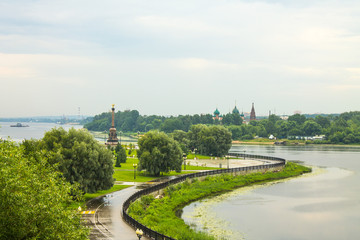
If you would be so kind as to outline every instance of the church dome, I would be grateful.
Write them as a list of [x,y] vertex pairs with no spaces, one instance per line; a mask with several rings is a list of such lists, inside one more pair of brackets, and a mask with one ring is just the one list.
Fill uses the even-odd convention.
[[240,113],[236,106],[235,107],[232,112],[234,114],[240,114]]
[[214,115],[220,115],[220,113],[218,109],[216,108],[215,112],[214,110]]

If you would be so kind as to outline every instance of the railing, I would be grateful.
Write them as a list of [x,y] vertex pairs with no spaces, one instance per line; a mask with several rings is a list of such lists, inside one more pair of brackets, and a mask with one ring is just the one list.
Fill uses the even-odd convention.
[[134,228],[138,228],[142,230],[144,234],[153,239],[158,240],[175,240],[175,239],[157,232],[145,226],[134,219],[127,214],[127,210],[131,203],[142,196],[158,191],[167,187],[173,184],[176,184],[184,181],[187,179],[219,174],[226,173],[244,172],[265,169],[276,168],[285,166],[286,160],[281,158],[266,156],[245,154],[239,153],[230,153],[229,156],[234,157],[240,157],[254,159],[263,159],[267,160],[278,161],[278,163],[266,163],[262,165],[243,167],[214,170],[200,172],[183,175],[179,177],[170,180],[150,187],[139,191],[130,196],[123,204],[122,212],[122,216],[124,220]]

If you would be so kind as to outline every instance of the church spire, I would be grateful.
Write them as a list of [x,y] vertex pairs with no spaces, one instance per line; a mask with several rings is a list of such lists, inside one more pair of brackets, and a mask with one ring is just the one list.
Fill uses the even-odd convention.
[[256,120],[256,116],[254,107],[254,103],[252,103],[252,106],[250,116],[250,121],[255,120]]

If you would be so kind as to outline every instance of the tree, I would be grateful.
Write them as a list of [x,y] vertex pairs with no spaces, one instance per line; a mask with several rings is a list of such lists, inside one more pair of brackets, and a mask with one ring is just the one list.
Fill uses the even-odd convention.
[[121,163],[126,163],[127,155],[126,156],[126,151],[119,143],[115,148],[116,158],[115,167],[121,167]]
[[48,160],[38,152],[32,152],[32,154],[24,154],[24,146],[20,147],[9,141],[4,142],[0,141],[0,204],[1,208],[0,221],[0,239],[87,239],[89,231],[82,223],[80,215],[77,211],[69,207],[73,202],[74,196],[80,196],[76,187],[69,184],[54,167],[48,164]]
[[304,123],[303,128],[303,130],[306,136],[313,136],[321,133],[321,129],[322,131],[320,124],[317,123],[313,120],[308,120]]
[[161,172],[168,172],[172,170],[179,172],[181,171],[182,159],[182,151],[178,143],[163,132],[154,131],[150,131],[147,133],[138,140],[139,149],[138,151],[139,165],[138,170],[146,169],[146,171],[155,176],[159,176]]
[[189,134],[190,141],[190,145],[192,149],[197,148],[200,154],[208,155],[217,156],[221,157],[228,153],[231,146],[231,132],[227,129],[225,127],[216,125],[210,126],[203,125],[193,125]]
[[330,125],[330,121],[328,117],[320,116],[322,115],[317,115],[315,118],[315,122],[316,122],[323,128],[328,128]]
[[174,132],[170,134],[171,137],[179,143],[181,148],[183,152],[184,153],[188,153],[190,150],[189,145],[190,147],[190,141],[188,137],[188,133],[181,130],[175,130]]
[[298,126],[302,125],[306,120],[306,116],[304,115],[299,114],[295,114],[291,116],[289,116],[288,121],[292,121],[296,122]]
[[175,130],[183,130],[184,128],[183,122],[180,119],[176,118],[169,118],[164,121],[161,126],[161,130],[167,133],[173,132]]
[[53,165],[57,165],[58,169],[62,172],[64,177],[72,184],[79,183],[82,191],[86,192],[93,193],[99,190],[105,190],[110,188],[113,186],[114,180],[112,176],[114,171],[113,164],[113,155],[111,151],[100,145],[88,131],[71,129],[67,132],[62,128],[55,128],[50,131],[45,133],[44,138],[37,143],[38,149],[47,151],[49,156],[49,163]]

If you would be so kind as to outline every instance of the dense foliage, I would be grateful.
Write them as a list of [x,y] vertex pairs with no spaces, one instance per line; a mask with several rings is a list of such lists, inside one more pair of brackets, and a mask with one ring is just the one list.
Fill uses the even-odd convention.
[[193,125],[188,133],[188,137],[191,150],[195,150],[202,155],[215,156],[221,157],[228,153],[228,152],[231,147],[232,140],[231,137],[231,133],[225,127],[217,125],[208,126],[200,124],[198,125]]
[[81,225],[80,214],[75,210],[69,208],[73,198],[78,192],[76,186],[70,185],[54,167],[48,164],[48,160],[42,155],[35,152],[31,155],[25,154],[23,146],[17,146],[13,143],[8,141],[0,141],[0,204],[1,208],[0,221],[0,239],[87,239],[88,234],[88,230]]
[[155,176],[159,176],[161,172],[169,172],[170,170],[174,170],[180,173],[183,159],[182,158],[182,151],[178,143],[173,139],[164,133],[156,131],[150,131],[143,136],[138,140],[139,149],[137,154],[139,159],[139,170],[146,169],[147,172]]
[[[152,116],[141,116],[137,110],[133,110],[131,111],[125,111],[123,112],[119,111],[115,113],[115,126],[118,131],[129,132],[146,132],[151,130],[156,129],[169,133],[175,130],[179,130],[188,131],[192,125],[197,124],[212,124],[213,122],[212,115],[208,114],[202,115],[197,114],[192,116],[188,115],[184,116],[181,115],[177,117],[169,117],[150,115]],[[96,131],[107,131],[111,126],[111,113],[110,112],[97,115],[93,118],[92,122],[85,124],[85,128],[89,130]]]
[[321,143],[348,144],[355,143],[360,144],[360,112],[348,112],[335,117],[330,115],[326,116],[318,115],[314,118],[307,118],[303,115],[297,114],[290,116],[287,120],[283,120],[274,115],[269,116],[269,118],[257,121],[252,121],[249,125],[235,126],[230,126],[229,129],[232,133],[232,137],[237,140],[244,139],[252,139],[256,136],[268,138],[271,134],[280,139],[285,138],[292,139],[296,139],[318,135],[326,135],[326,141],[321,141]]
[[98,143],[92,135],[88,131],[72,129],[66,131],[62,128],[55,128],[50,131],[45,133],[43,139],[37,141],[33,140],[23,142],[26,153],[31,154],[36,150],[42,152],[48,156],[48,162],[58,168],[63,174],[67,181],[73,184],[75,183],[79,183],[82,190],[86,193],[93,193],[99,190],[105,190],[110,188],[113,186],[114,180],[112,176],[114,171],[113,164],[113,155],[111,151]]
[[[117,130],[127,132],[146,132],[153,129],[161,130],[167,133],[172,133],[177,130],[185,132],[189,132],[192,126],[200,124],[209,125],[222,125],[229,129],[232,134],[232,140],[245,140],[260,137],[267,138],[272,135],[279,139],[287,138],[292,139],[296,139],[318,135],[325,135],[327,140],[322,143],[348,144],[353,143],[360,143],[360,112],[349,112],[338,115],[307,115],[295,114],[291,116],[286,120],[281,119],[279,116],[271,115],[267,118],[252,121],[248,124],[244,124],[238,113],[229,113],[224,115],[222,121],[213,120],[211,114],[199,115],[181,115],[177,117],[149,116],[141,116],[137,110],[132,111],[118,112],[115,115],[115,122]],[[84,127],[90,130],[105,131],[110,128],[111,120],[111,113],[104,113],[95,116],[92,122],[86,124]]]
[[300,175],[306,172],[310,172],[312,170],[306,167],[293,163],[287,163],[285,167],[282,171],[278,172],[255,173],[251,174],[235,176],[230,175],[210,176],[203,181],[197,181],[196,179],[185,181],[184,183],[170,186],[165,190],[164,197],[160,199],[156,199],[152,196],[144,196],[129,206],[129,215],[148,227],[159,232],[180,240],[195,240],[216,239],[204,233],[195,231],[185,224],[183,220],[177,217],[175,212],[187,204],[194,201],[215,193],[227,191],[244,186],[260,182],[275,180]]
[[115,148],[114,153],[115,151],[115,159],[116,157],[115,163],[115,167],[121,167],[121,163],[126,163],[127,156],[126,151],[124,147],[122,145],[118,144]]

